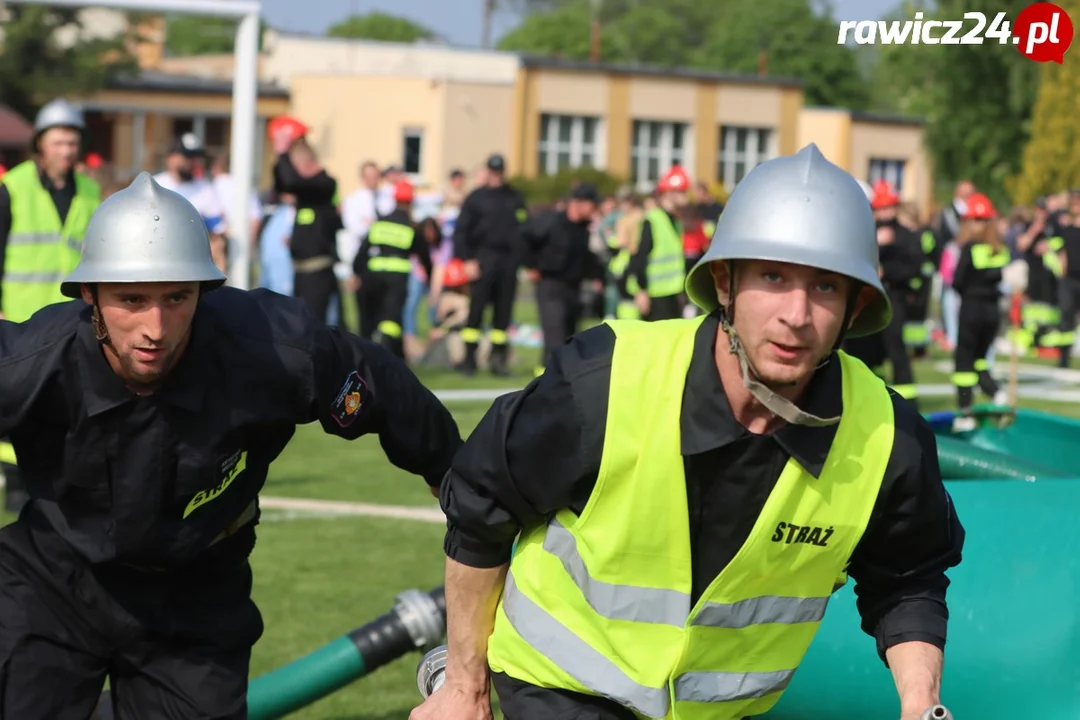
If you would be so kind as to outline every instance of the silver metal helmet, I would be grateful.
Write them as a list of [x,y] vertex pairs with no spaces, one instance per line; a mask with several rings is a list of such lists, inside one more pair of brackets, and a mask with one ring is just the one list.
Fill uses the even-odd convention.
[[827,160],[813,143],[794,154],[773,159],[757,166],[736,186],[720,217],[709,248],[687,277],[686,288],[689,299],[706,311],[713,311],[719,304],[708,264],[718,260],[771,260],[810,266],[848,276],[873,288],[877,297],[857,316],[846,336],[853,337],[869,335],[884,329],[891,319],[892,309],[879,277],[879,256],[874,219],[862,187],[853,176]]
[[93,214],[86,229],[80,263],[61,285],[61,293],[70,298],[80,297],[80,284],[92,283],[201,282],[204,291],[220,287],[227,278],[213,262],[207,228],[204,220],[192,204],[181,195],[160,186],[148,172],[142,172],[129,186],[106,199]]
[[36,117],[33,129],[35,139],[48,129],[56,127],[69,127],[85,132],[86,126],[82,111],[63,99],[59,98],[51,101],[43,106],[39,111]]

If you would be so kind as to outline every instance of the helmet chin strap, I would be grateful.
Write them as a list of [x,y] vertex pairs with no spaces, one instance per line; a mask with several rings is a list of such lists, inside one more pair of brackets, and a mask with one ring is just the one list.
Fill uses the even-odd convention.
[[[823,427],[838,424],[841,416],[824,418],[808,413],[786,398],[780,395],[758,379],[760,375],[754,369],[749,360],[733,325],[735,292],[735,279],[734,263],[729,261],[729,301],[726,309],[721,302],[721,327],[729,339],[729,351],[738,357],[743,385],[760,403],[775,415],[790,423],[813,427]],[[816,368],[824,366],[829,360],[827,355]]]

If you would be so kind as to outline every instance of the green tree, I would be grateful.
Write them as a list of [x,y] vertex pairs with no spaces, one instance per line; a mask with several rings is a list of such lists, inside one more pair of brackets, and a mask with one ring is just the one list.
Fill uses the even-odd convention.
[[111,39],[78,39],[72,44],[57,43],[57,30],[81,27],[77,8],[69,9],[35,5],[8,5],[10,20],[4,26],[3,48],[0,54],[0,100],[26,118],[33,118],[40,106],[55,97],[84,94],[102,88],[114,74],[136,72],[136,63],[128,51],[130,36],[126,35]]
[[693,65],[747,73],[756,72],[759,52],[765,50],[769,75],[793,77],[804,81],[806,104],[864,109],[869,105],[869,87],[859,67],[859,60],[853,49],[834,43],[838,25],[829,12],[816,13],[807,0],[732,0],[717,4],[717,17],[713,20],[705,41],[694,55]]
[[356,39],[365,39],[390,42],[411,43],[421,40],[433,40],[438,36],[431,30],[409,19],[377,11],[362,15],[353,15],[331,26],[325,34],[329,37]]
[[[165,48],[168,55],[174,57],[232,53],[234,49],[238,21],[233,19],[195,16],[189,15],[167,15]],[[260,26],[258,43],[261,51],[263,35],[266,29],[266,23],[260,20]]]
[[[934,162],[935,178],[941,198],[951,194],[951,186],[960,179],[970,179],[997,204],[1006,202],[1006,180],[1020,170],[1023,148],[1029,135],[1030,118],[1038,88],[1038,65],[1025,59],[1011,42],[999,43],[988,39],[983,45],[901,45],[880,47],[874,69],[878,108],[920,116],[926,120],[926,147]],[[1028,0],[940,0],[930,9],[912,3],[899,7],[897,17],[910,18],[916,10],[922,10],[925,19],[960,19],[965,12],[982,11],[990,22],[1001,12],[1014,19]],[[961,34],[973,26],[968,20]]]
[[[1080,94],[1080,61],[1075,52],[1066,54],[1063,64],[1045,63],[1040,69],[1040,81],[1032,118],[1030,138],[1023,151],[1021,171],[1007,183],[1013,202],[1031,204],[1038,196],[1080,186],[1080,127],[1077,123],[1078,98]],[[1080,2],[1073,0],[1059,4],[1072,17],[1078,17]]]
[[824,12],[815,12],[808,0],[727,0],[723,2],[702,2],[698,0],[601,0],[520,0],[526,16],[520,25],[501,39],[500,49],[586,60],[590,54],[590,28],[594,13],[601,24],[601,59],[608,62],[634,62],[669,67],[691,67],[749,73],[757,72],[759,50],[767,51],[769,74],[792,76],[806,83],[808,103],[865,107],[870,96],[854,50],[821,39],[835,37],[836,24],[826,6]]

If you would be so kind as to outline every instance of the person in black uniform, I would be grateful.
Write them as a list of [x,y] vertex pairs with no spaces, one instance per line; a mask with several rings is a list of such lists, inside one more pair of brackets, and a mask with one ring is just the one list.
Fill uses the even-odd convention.
[[17,521],[0,529],[0,719],[5,720],[85,720],[93,711],[106,678],[110,679],[113,707],[118,718],[245,720],[250,650],[263,631],[261,615],[251,599],[252,577],[248,558],[254,546],[259,494],[269,468],[293,436],[297,425],[318,422],[326,432],[349,440],[376,433],[391,463],[423,478],[435,493],[461,440],[454,418],[399,360],[379,346],[322,323],[302,302],[263,290],[220,288],[226,278],[212,262],[207,231],[194,207],[144,174],[103,203],[90,222],[82,261],[60,287],[74,301],[47,306],[21,325],[0,320],[0,434],[12,438],[31,498]]
[[1069,211],[1059,216],[1057,222],[1061,248],[1058,252],[1059,264],[1062,273],[1058,281],[1058,289],[1060,316],[1060,322],[1058,331],[1059,367],[1069,368],[1077,324],[1077,314],[1080,310],[1080,228],[1077,224],[1080,220],[1080,190],[1075,189],[1070,192],[1070,202]]
[[333,267],[338,260],[336,234],[343,226],[337,207],[337,183],[319,164],[305,138],[294,141],[288,151],[279,156],[274,169],[275,189],[280,193],[289,193],[296,198],[296,213],[290,246],[294,269],[294,296],[306,303],[312,312],[321,322],[325,322],[333,298],[340,293]]
[[457,218],[454,233],[454,257],[462,259],[471,282],[470,293],[471,303],[466,327],[460,332],[467,350],[459,369],[466,375],[475,374],[477,367],[476,357],[482,334],[484,314],[488,306],[492,308],[491,330],[488,335],[491,345],[490,369],[494,375],[508,376],[507,355],[509,337],[507,331],[511,322],[521,251],[519,245],[520,226],[527,220],[528,214],[523,196],[505,181],[505,159],[498,154],[490,156],[486,164],[486,184],[468,194]]
[[355,280],[358,285],[357,304],[360,309],[360,333],[362,337],[375,338],[400,358],[404,359],[404,348],[401,323],[407,297],[412,255],[417,257],[429,278],[432,273],[432,263],[427,240],[418,233],[411,217],[411,208],[414,197],[413,186],[406,180],[399,180],[394,187],[395,210],[385,217],[380,217],[370,227],[354,259],[353,268]]
[[586,279],[601,280],[603,275],[598,258],[589,248],[589,230],[599,199],[597,191],[591,184],[582,183],[573,189],[565,210],[542,213],[529,219],[522,229],[522,235],[526,248],[526,266],[535,273],[538,307],[544,347],[538,374],[556,349],[576,332],[580,316],[580,293],[582,281]]
[[1022,317],[1026,338],[1039,355],[1058,353],[1058,330],[1061,320],[1058,276],[1060,271],[1058,251],[1062,248],[1060,210],[1051,209],[1049,197],[1036,200],[1035,218],[1025,232],[1017,238],[1017,249],[1022,253],[1028,267],[1028,279],[1025,302],[1022,311]]
[[962,414],[954,422],[954,430],[973,430],[976,422],[968,414],[973,403],[973,389],[977,386],[996,403],[1004,405],[1006,398],[989,372],[987,355],[1001,325],[1001,311],[1000,307],[1002,271],[1010,262],[1010,254],[995,224],[997,213],[990,200],[979,192],[968,197],[961,233],[957,240],[961,247],[952,285],[960,296],[958,339],[954,354],[955,367],[953,381],[957,389],[958,406]]
[[892,318],[888,326],[878,334],[847,341],[844,348],[880,375],[884,374],[882,366],[886,358],[891,366],[892,381],[891,387],[905,398],[917,404],[917,392],[911,360],[904,339],[905,312],[912,294],[911,284],[920,277],[923,256],[919,239],[914,233],[899,222],[897,215],[899,197],[885,181],[878,181],[874,186],[871,204],[876,222],[881,268],[881,277],[893,308]]

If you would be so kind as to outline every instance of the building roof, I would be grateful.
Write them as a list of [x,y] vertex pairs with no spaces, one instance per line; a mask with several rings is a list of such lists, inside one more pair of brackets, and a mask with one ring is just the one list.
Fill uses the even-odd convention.
[[921,126],[925,125],[925,120],[919,117],[897,114],[853,110],[849,108],[828,106],[807,106],[803,109],[810,111],[819,111],[845,114],[853,121],[858,122],[901,125]]
[[555,57],[527,55],[520,56],[522,66],[527,68],[561,70],[576,72],[599,72],[618,75],[652,76],[675,79],[698,80],[727,83],[750,84],[800,88],[804,86],[803,80],[792,78],[725,72],[691,68],[673,68],[642,64],[617,64],[570,60]]
[[852,120],[858,122],[879,123],[901,125],[908,125],[923,126],[926,121],[922,118],[898,114],[861,111],[851,110],[850,115]]
[[[232,81],[206,77],[159,72],[159,71],[144,70],[135,76],[118,75],[110,79],[108,89],[131,90],[149,92],[163,92],[231,95],[233,86]],[[290,95],[286,89],[274,84],[260,83],[258,87],[258,97],[275,97],[286,98]]]
[[23,147],[29,143],[33,134],[33,129],[31,123],[7,106],[0,105],[0,147]]

